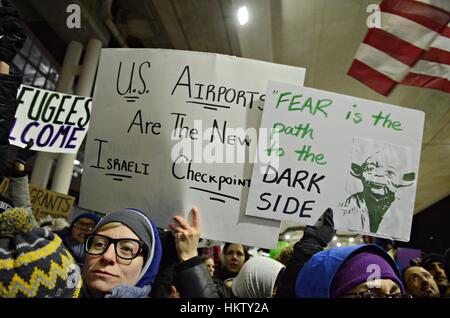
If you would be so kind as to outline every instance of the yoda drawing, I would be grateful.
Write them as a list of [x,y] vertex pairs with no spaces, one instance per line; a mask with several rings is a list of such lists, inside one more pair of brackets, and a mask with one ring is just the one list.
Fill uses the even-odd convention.
[[393,202],[396,200],[395,194],[399,188],[411,186],[414,182],[415,178],[415,172],[406,173],[401,176],[397,175],[398,172],[389,163],[383,162],[376,153],[374,156],[369,156],[362,165],[356,163],[352,163],[351,168],[351,175],[361,181],[363,186],[363,192],[358,192],[353,194],[340,204],[344,211],[344,215],[348,214],[352,217],[360,217],[362,230],[368,232],[376,233],[383,218]]

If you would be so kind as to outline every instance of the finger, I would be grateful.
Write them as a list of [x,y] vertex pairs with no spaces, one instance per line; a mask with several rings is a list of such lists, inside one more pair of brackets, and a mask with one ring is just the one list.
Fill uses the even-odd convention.
[[193,207],[191,210],[192,223],[192,227],[193,227],[198,230],[200,229],[200,213],[198,208],[197,207]]
[[177,288],[176,290],[175,286],[171,285],[170,288],[170,294],[171,296],[176,294],[177,292]]
[[181,229],[179,225],[177,224],[169,224],[169,226],[173,231],[178,233]]
[[178,222],[183,229],[188,229],[190,228],[190,224],[188,223],[186,219],[181,216],[176,216],[175,215],[174,220]]
[[324,219],[324,224],[329,225],[334,225],[333,218],[333,210],[330,208],[328,208],[324,213],[323,215]]

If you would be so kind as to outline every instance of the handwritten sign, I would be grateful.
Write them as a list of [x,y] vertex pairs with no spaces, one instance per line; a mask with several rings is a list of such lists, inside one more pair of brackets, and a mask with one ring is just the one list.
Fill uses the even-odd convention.
[[30,139],[34,139],[35,143],[30,150],[60,153],[76,153],[78,150],[86,134],[88,128],[91,110],[92,98],[66,94],[37,88],[25,85],[21,85],[18,94],[18,107],[15,116],[14,126],[10,133],[9,140],[11,144],[24,148]]
[[159,227],[167,228],[174,215],[186,215],[192,206],[198,206],[201,213],[201,230],[203,238],[240,243],[270,248],[276,245],[279,229],[279,222],[245,215],[245,202],[250,184],[251,166],[250,154],[254,155],[257,137],[246,132],[250,128],[257,131],[264,103],[266,86],[269,79],[276,79],[302,85],[305,69],[215,54],[151,49],[130,50],[104,49],[101,55],[94,96],[95,106],[86,145],[85,164],[81,190],[80,206],[92,210],[107,213],[126,207],[135,207],[147,212]]
[[266,152],[280,159],[278,166],[256,163],[253,170],[251,186],[246,210],[248,215],[312,225],[329,206],[333,209],[335,228],[365,234],[402,240],[409,240],[417,181],[424,120],[424,112],[314,89],[276,82],[269,82],[261,127],[269,130]]
[[[31,204],[32,206],[33,214],[37,220],[38,220],[47,215],[54,217],[60,217],[67,218],[70,213],[75,201],[75,197],[52,191],[40,187],[32,184],[30,184],[29,187]],[[4,195],[8,196],[9,192],[10,180],[5,177],[0,185],[0,192]]]

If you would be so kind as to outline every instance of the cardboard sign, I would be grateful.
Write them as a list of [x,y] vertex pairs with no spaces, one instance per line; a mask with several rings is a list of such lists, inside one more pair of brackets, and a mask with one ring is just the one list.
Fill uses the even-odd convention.
[[62,217],[67,219],[71,211],[71,209],[75,201],[75,197],[52,191],[39,187],[35,185],[30,185],[30,196],[32,204],[33,209],[33,213],[37,220],[47,215],[55,217]]
[[265,149],[267,153],[280,159],[278,166],[256,163],[253,170],[252,181],[246,211],[248,215],[312,225],[328,207],[333,209],[336,229],[346,230],[404,241],[409,240],[418,175],[418,171],[424,121],[424,112],[314,89],[270,81],[267,91],[267,95],[261,127],[269,130],[269,147]]
[[[167,228],[175,214],[186,216],[192,206],[198,206],[201,214],[201,237],[215,240],[228,241],[269,248],[276,245],[279,229],[279,222],[244,215],[245,202],[250,184],[251,166],[249,158],[256,148],[257,135],[251,136],[244,131],[248,128],[258,128],[265,97],[265,89],[269,79],[276,79],[302,85],[305,69],[215,54],[153,49],[103,49],[101,55],[94,96],[92,123],[87,140],[80,201],[80,206],[92,210],[107,213],[126,207],[138,208],[147,213],[161,228]],[[245,161],[237,157],[243,154]]]
[[36,142],[30,150],[59,153],[76,153],[78,150],[85,136],[88,129],[90,117],[92,98],[61,93],[37,88],[25,85],[22,85],[18,92],[18,107],[15,116],[14,125],[10,133],[9,142],[24,149],[31,138]]
[[[52,191],[30,184],[29,187],[31,204],[32,206],[33,214],[37,220],[38,220],[47,215],[54,217],[62,217],[67,219],[70,213],[75,201],[75,197]],[[8,196],[9,192],[10,181],[8,178],[4,178],[3,182],[0,185],[0,192],[4,195]]]

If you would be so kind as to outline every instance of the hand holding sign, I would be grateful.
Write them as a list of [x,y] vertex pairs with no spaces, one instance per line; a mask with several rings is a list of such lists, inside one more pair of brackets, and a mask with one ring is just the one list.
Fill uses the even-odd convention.
[[178,254],[180,261],[184,261],[189,259],[198,255],[197,249],[200,236],[200,216],[199,211],[197,207],[193,207],[190,212],[192,217],[192,222],[190,223],[184,218],[181,216],[175,216],[174,219],[178,224],[170,224],[170,226],[174,232],[176,246]]
[[304,232],[304,236],[302,237],[302,241],[305,242],[311,241],[318,242],[322,247],[326,247],[332,239],[336,232],[334,228],[333,214],[333,210],[329,207],[320,217],[313,226],[307,226]]

